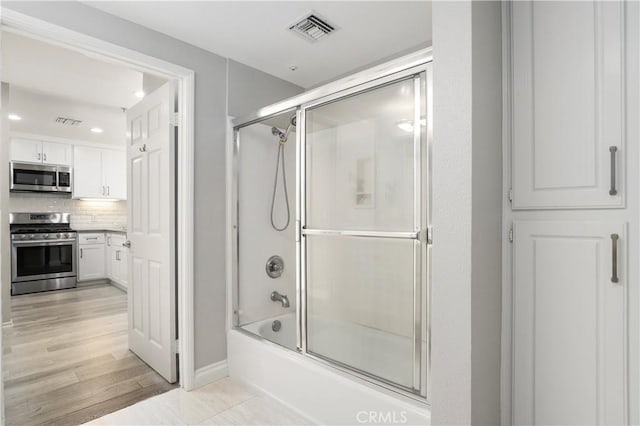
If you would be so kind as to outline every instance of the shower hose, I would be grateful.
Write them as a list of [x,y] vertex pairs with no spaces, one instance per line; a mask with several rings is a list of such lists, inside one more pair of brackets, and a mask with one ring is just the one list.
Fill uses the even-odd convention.
[[[279,140],[274,184],[271,204],[271,214],[270,219],[272,227],[277,231],[284,231],[289,226],[290,220],[290,212],[286,178],[285,165],[284,148],[286,141]],[[286,212],[286,224],[281,229],[275,224],[274,217],[275,201],[278,183],[278,178],[280,167],[282,170],[283,187],[285,196]]]

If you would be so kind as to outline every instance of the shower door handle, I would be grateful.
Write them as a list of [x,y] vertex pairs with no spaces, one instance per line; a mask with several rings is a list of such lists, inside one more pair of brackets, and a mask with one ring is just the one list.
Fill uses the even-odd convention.
[[609,150],[610,152],[610,186],[609,195],[613,196],[617,195],[616,182],[616,153],[618,148],[615,146],[610,146]]

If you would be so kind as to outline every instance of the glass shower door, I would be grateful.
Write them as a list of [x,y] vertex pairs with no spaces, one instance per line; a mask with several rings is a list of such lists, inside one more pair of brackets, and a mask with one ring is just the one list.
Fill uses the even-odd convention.
[[416,394],[425,395],[426,307],[426,241],[426,197],[422,196],[427,182],[422,166],[427,155],[421,144],[426,138],[425,74],[421,73],[303,108],[304,140],[302,145],[301,164],[304,181],[301,186],[301,262],[302,300],[307,318],[302,317],[301,346],[306,353]]

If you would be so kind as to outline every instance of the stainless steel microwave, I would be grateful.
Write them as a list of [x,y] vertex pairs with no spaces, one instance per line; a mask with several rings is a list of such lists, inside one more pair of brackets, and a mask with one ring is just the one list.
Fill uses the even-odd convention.
[[68,193],[72,193],[72,168],[67,166],[57,165],[34,164],[17,162],[10,162],[10,191],[55,192]]

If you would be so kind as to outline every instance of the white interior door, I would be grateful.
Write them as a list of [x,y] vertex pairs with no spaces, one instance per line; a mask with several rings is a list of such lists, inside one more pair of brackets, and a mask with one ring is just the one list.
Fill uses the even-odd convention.
[[129,348],[171,383],[176,381],[176,299],[174,265],[172,261],[175,253],[174,216],[175,173],[174,166],[174,128],[170,122],[175,96],[175,83],[169,82],[146,97],[136,105],[127,111],[127,123],[131,135],[127,145],[128,237],[131,245],[128,258]]

